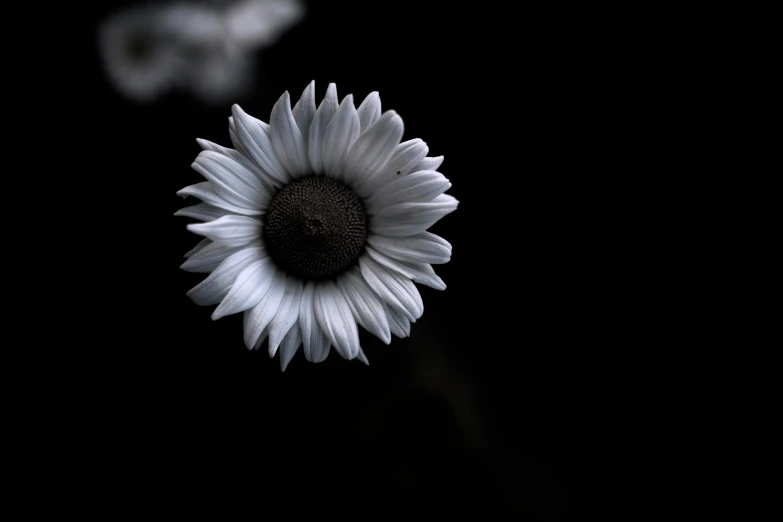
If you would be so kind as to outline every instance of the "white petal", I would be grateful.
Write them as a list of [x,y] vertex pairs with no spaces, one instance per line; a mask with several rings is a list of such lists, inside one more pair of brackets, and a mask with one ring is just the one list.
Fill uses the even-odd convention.
[[359,269],[354,268],[338,279],[338,285],[345,297],[355,319],[362,327],[380,339],[387,345],[391,342],[390,330],[383,304],[369,287],[362,277]]
[[358,353],[359,341],[357,325],[350,308],[343,295],[331,281],[326,281],[321,283],[316,287],[314,296],[316,317],[322,329],[331,343],[342,357],[349,360],[355,358]]
[[380,173],[375,176],[360,180],[360,183],[355,186],[355,190],[360,196],[365,198],[385,191],[388,185],[399,180],[399,178],[407,176],[412,168],[416,166],[427,154],[428,148],[425,142],[417,138],[399,144],[396,148],[394,153]]
[[217,243],[211,242],[210,244],[188,258],[179,268],[189,272],[200,273],[208,273],[213,271],[221,262],[234,253],[242,249],[246,248],[246,246],[234,247],[230,247]]
[[456,199],[442,194],[430,202],[424,203],[413,202],[396,204],[385,208],[371,216],[370,225],[371,231],[377,234],[395,237],[404,237],[422,233],[443,217],[457,209],[458,203]]
[[375,214],[387,207],[406,202],[429,202],[450,188],[452,183],[440,173],[435,171],[421,171],[404,176],[396,178],[390,183],[380,189],[366,201],[366,207],[369,214]]
[[248,347],[249,350],[258,350],[263,343],[267,338],[268,330],[264,329],[256,341],[252,348]]
[[345,162],[346,173],[353,179],[362,181],[369,180],[376,176],[386,164],[399,143],[403,133],[403,124],[402,120],[395,111],[388,111],[381,116],[372,126],[359,137],[351,148]]
[[286,291],[287,281],[286,275],[278,271],[273,276],[268,292],[251,308],[245,311],[243,319],[244,333],[244,341],[248,349],[255,347],[259,337],[266,328],[268,334],[268,326],[277,313]]
[[410,171],[411,173],[425,170],[436,170],[440,167],[444,160],[444,156],[438,156],[436,157],[429,157],[425,158],[417,165]]
[[437,290],[445,290],[446,286],[440,277],[436,275],[433,269],[429,264],[419,263],[409,263],[391,258],[377,251],[371,247],[367,247],[367,252],[370,257],[379,263],[409,278],[414,282],[419,283]]
[[269,341],[268,346],[270,357],[273,356],[278,347],[291,328],[297,324],[299,316],[299,306],[304,286],[301,282],[293,278],[287,280],[283,299],[274,317],[268,326],[269,334]]
[[397,238],[371,234],[368,238],[368,243],[378,251],[398,260],[416,263],[441,264],[448,263],[451,257],[452,247],[450,243],[441,237],[429,232],[424,232],[413,236]]
[[244,209],[255,210],[266,208],[271,200],[271,193],[262,183],[259,177],[241,163],[229,157],[210,150],[203,150],[191,166],[211,182],[214,190],[221,198],[230,203]]
[[193,196],[201,200],[205,203],[240,214],[247,215],[261,215],[262,209],[248,209],[229,203],[219,196],[214,189],[212,183],[208,181],[205,181],[200,183],[188,186],[178,191],[177,194],[183,197]]
[[309,132],[310,126],[316,113],[315,94],[315,82],[312,80],[304,90],[300,98],[295,105],[292,112],[297,125],[300,131],[305,144],[305,150],[308,150]]
[[410,334],[411,322],[401,314],[389,307],[386,307],[386,311],[391,333],[400,338],[407,338]]
[[246,114],[236,103],[232,108],[232,112],[236,126],[236,133],[241,143],[249,155],[262,170],[281,183],[287,183],[291,178],[275,154],[273,149],[269,132],[269,126],[263,122]]
[[317,110],[309,131],[308,148],[308,157],[314,173],[318,174],[323,173],[322,148],[323,138],[327,128],[338,108],[338,101],[335,83],[330,83],[325,96]]
[[237,276],[250,264],[267,256],[261,247],[245,248],[231,255],[218,265],[216,269],[200,283],[186,293],[197,305],[205,306],[219,303],[228,293]]
[[330,344],[328,339],[318,323],[315,313],[315,307],[314,294],[317,283],[309,282],[304,288],[300,302],[299,317],[298,324],[302,334],[305,358],[309,361],[317,363],[321,362],[327,358],[329,351]]
[[310,169],[307,152],[302,134],[297,125],[291,109],[289,94],[287,90],[278,100],[272,110],[270,121],[270,136],[274,152],[283,167],[294,177],[299,177],[308,173]]
[[213,243],[210,239],[204,238],[192,249],[183,255],[185,258],[189,258],[207,246]]
[[174,216],[188,217],[202,221],[210,221],[229,214],[233,214],[233,212],[202,202],[201,203],[188,207],[183,208],[174,213]]
[[261,234],[261,222],[251,217],[235,215],[228,215],[209,222],[196,224],[188,224],[187,229],[197,234],[202,235],[216,242],[229,246],[239,246],[244,245],[255,239],[259,238]]
[[322,151],[323,171],[331,177],[344,180],[342,169],[344,160],[351,146],[359,136],[360,130],[359,118],[354,107],[352,95],[347,95],[341,103],[327,128],[323,138]]
[[292,359],[302,342],[302,336],[301,331],[298,325],[294,325],[288,332],[281,342],[279,350],[280,354],[280,360],[281,370],[284,371]]
[[378,91],[374,91],[367,96],[360,105],[357,110],[360,121],[361,132],[363,132],[369,128],[381,115],[381,103]]
[[235,122],[233,116],[229,116],[229,133],[232,144],[235,150],[236,150],[248,158],[252,158],[252,157],[242,143],[238,136]]
[[389,307],[402,314],[411,321],[418,319],[423,313],[423,304],[420,294],[411,280],[381,265],[368,256],[362,256],[359,261],[362,275],[367,283]]
[[442,194],[433,199],[433,202],[441,204],[447,204],[452,205],[456,207],[459,202],[456,198],[448,194]]
[[[275,184],[275,180],[256,165],[248,155],[240,151],[225,147],[204,139],[200,139],[195,140],[202,149],[212,151],[228,157],[240,164],[257,177],[267,191],[273,191]],[[232,117],[229,122],[233,121]]]
[[429,150],[427,145],[423,140],[416,138],[399,144],[384,169],[390,174],[404,176],[406,175],[425,158]]
[[358,354],[356,358],[365,364],[369,366],[369,361],[361,348],[359,348]]
[[212,319],[216,320],[222,317],[244,311],[255,306],[267,293],[271,287],[277,270],[270,257],[249,264],[237,277],[226,296],[212,314]]

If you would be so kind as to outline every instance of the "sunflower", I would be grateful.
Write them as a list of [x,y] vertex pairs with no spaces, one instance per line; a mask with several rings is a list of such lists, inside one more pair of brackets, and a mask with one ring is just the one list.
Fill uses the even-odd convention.
[[179,196],[193,196],[203,201],[175,213],[204,222],[187,225],[188,230],[205,237],[187,256],[183,270],[210,274],[187,294],[197,305],[218,305],[211,316],[214,320],[230,314],[244,312],[244,342],[249,349],[258,349],[267,338],[270,358],[279,350],[282,371],[301,345],[308,362],[323,362],[332,347],[344,358],[368,361],[359,344],[358,324],[388,345],[392,335],[408,337],[411,324],[423,315],[423,302],[414,282],[441,290],[447,287],[430,266],[450,261],[451,244],[426,229],[458,207],[457,199],[444,193],[452,185],[438,170],[444,157],[427,157],[429,149],[420,138],[401,142],[404,122],[394,110],[382,113],[379,95],[374,91],[356,108],[351,94],[338,103],[336,85],[331,83],[317,110],[312,81],[292,110],[288,91],[274,105],[269,124],[254,118],[235,105],[228,123],[233,150],[199,138],[202,151],[191,166],[208,180],[179,190]]

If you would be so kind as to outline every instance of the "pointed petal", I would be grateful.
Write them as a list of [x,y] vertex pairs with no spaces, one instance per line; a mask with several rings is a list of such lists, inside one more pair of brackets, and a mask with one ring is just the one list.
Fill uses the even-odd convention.
[[353,179],[364,181],[369,181],[380,172],[392,155],[399,144],[403,133],[403,121],[395,111],[388,111],[381,116],[372,126],[357,139],[348,154],[345,164],[346,172],[349,172]]
[[280,354],[280,359],[281,371],[285,371],[285,370],[295,354],[302,342],[302,336],[301,331],[298,325],[294,325],[288,332],[281,342],[279,350]]
[[371,247],[367,247],[367,253],[373,259],[386,267],[399,273],[417,283],[419,283],[437,290],[445,290],[446,286],[440,277],[436,275],[433,269],[429,264],[417,263],[409,263],[391,258],[377,251]]
[[213,320],[247,310],[253,307],[266,295],[273,283],[276,267],[269,257],[252,263],[239,274],[226,296],[212,314]]
[[210,221],[229,214],[234,214],[233,212],[202,202],[201,203],[188,207],[183,208],[174,213],[174,216],[188,217],[202,221]]
[[380,193],[385,193],[388,185],[397,181],[407,176],[412,168],[418,164],[427,154],[428,148],[425,142],[417,138],[399,144],[389,160],[378,175],[361,180],[356,187],[357,193],[362,197],[368,197]]
[[396,148],[386,166],[386,171],[394,175],[405,176],[409,174],[411,170],[425,158],[429,150],[427,144],[422,140],[417,138],[400,143]]
[[360,105],[357,110],[360,122],[360,127],[362,133],[375,123],[381,115],[381,100],[378,92],[374,91],[367,96]]
[[262,183],[259,177],[241,163],[229,157],[210,150],[203,150],[198,156],[191,167],[201,174],[212,183],[212,187],[222,199],[241,208],[251,210],[259,210],[267,207],[271,199],[271,193]]
[[301,133],[305,146],[305,150],[308,150],[309,134],[310,126],[316,113],[315,94],[315,82],[312,80],[304,90],[300,98],[295,105],[292,112],[297,125]]
[[239,246],[244,245],[260,237],[261,233],[261,222],[251,217],[234,215],[227,215],[209,222],[194,224],[188,224],[186,228],[190,231],[197,234],[202,235],[216,242],[229,246]]
[[424,232],[416,235],[405,237],[390,237],[379,235],[369,235],[368,242],[371,246],[380,252],[392,258],[413,263],[444,264],[449,262],[452,254],[452,245],[441,237],[429,232]]
[[389,307],[402,314],[410,321],[414,321],[423,315],[423,304],[420,294],[411,280],[400,274],[381,265],[368,256],[362,256],[359,261],[362,276],[370,287]]
[[363,279],[358,268],[354,268],[338,279],[338,285],[344,296],[356,321],[365,329],[380,339],[387,345],[391,342],[390,330],[383,304]]
[[261,215],[262,209],[248,209],[229,203],[219,196],[214,189],[212,183],[208,181],[205,181],[200,183],[188,186],[178,191],[177,194],[183,197],[193,196],[201,200],[205,203],[239,214],[248,215]]
[[187,259],[179,268],[189,272],[200,273],[211,273],[224,260],[229,256],[242,249],[246,248],[246,246],[230,247],[217,243],[211,242],[210,244]]
[[326,281],[319,284],[316,288],[314,296],[316,317],[322,329],[331,343],[342,357],[349,360],[355,358],[358,353],[359,345],[358,329],[352,313],[343,295],[331,281]]
[[269,125],[245,113],[240,106],[235,104],[232,109],[237,135],[248,154],[262,170],[280,183],[288,183],[291,178],[275,154],[272,145],[269,130]]
[[417,165],[410,171],[411,173],[426,170],[432,170],[437,171],[439,167],[440,167],[444,160],[444,156],[439,156],[435,157],[426,157]]
[[277,271],[272,278],[269,289],[259,301],[252,308],[245,310],[243,318],[244,337],[244,341],[248,349],[257,347],[259,338],[265,329],[269,333],[268,326],[275,316],[282,302],[286,287],[287,279],[284,273]]
[[302,134],[297,125],[291,109],[289,94],[287,90],[278,100],[272,110],[270,121],[270,135],[272,146],[276,156],[285,169],[295,178],[307,174],[310,170],[307,152]]
[[[200,139],[195,140],[202,149],[214,152],[230,158],[234,161],[240,164],[246,169],[254,174],[259,180],[268,192],[273,191],[275,184],[275,180],[260,168],[247,154],[240,151],[225,147],[204,139]],[[232,117],[229,121],[233,121]]]
[[360,347],[356,358],[365,364],[369,366],[369,361],[361,348]]
[[325,134],[326,130],[338,108],[338,101],[335,83],[330,83],[325,96],[317,110],[309,131],[308,148],[308,157],[314,173],[318,174],[323,173],[322,148],[323,138]]
[[250,264],[267,256],[261,247],[254,248],[245,248],[231,255],[221,262],[215,270],[200,283],[186,293],[197,305],[206,306],[219,303],[228,293],[237,276]]
[[299,316],[299,306],[304,286],[299,280],[290,277],[287,281],[284,296],[278,309],[268,328],[269,332],[269,340],[268,347],[270,356],[273,356],[278,347],[291,328],[297,324]]
[[400,338],[407,338],[410,334],[411,322],[401,314],[389,307],[386,307],[386,311],[391,333]]
[[442,174],[435,171],[421,171],[401,177],[397,177],[391,182],[366,200],[366,207],[369,214],[376,214],[388,207],[397,204],[409,202],[429,202],[450,188],[452,184]]
[[456,210],[458,202],[455,198],[442,194],[430,202],[424,203],[413,202],[396,204],[385,208],[371,217],[370,224],[371,231],[377,234],[395,237],[404,237],[422,233],[444,216]]
[[184,254],[184,258],[190,258],[198,252],[207,246],[213,243],[210,239],[204,237],[199,243],[194,246],[194,248]]
[[252,348],[248,347],[249,350],[259,350],[264,341],[267,339],[268,331],[267,329],[264,329],[256,341],[254,345],[252,345]]
[[358,116],[354,107],[352,95],[347,95],[338,108],[324,135],[322,147],[323,172],[339,180],[345,180],[343,173],[343,164],[348,151],[360,134],[360,125]]
[[305,358],[309,361],[317,363],[325,360],[328,355],[330,343],[328,339],[318,323],[315,312],[315,306],[314,295],[317,284],[310,281],[304,288],[301,298],[298,324],[302,334]]
[[229,133],[233,148],[239,152],[246,157],[252,159],[252,157],[242,143],[238,136],[237,131],[236,124],[232,115],[229,118]]

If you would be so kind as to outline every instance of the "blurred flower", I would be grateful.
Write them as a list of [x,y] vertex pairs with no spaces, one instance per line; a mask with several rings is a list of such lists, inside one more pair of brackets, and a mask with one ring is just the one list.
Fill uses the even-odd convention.
[[176,80],[182,65],[173,42],[173,35],[167,31],[158,14],[158,7],[143,6],[117,13],[106,20],[101,27],[99,33],[100,50],[106,72],[113,84],[122,94],[140,101],[151,101],[170,89]]
[[300,21],[304,15],[304,7],[299,0],[238,0],[226,11],[226,22],[229,33],[233,41],[240,45],[251,46],[267,45],[275,40],[292,25]]
[[226,4],[199,4],[191,2],[178,2],[131,8],[118,13],[106,20],[100,29],[100,49],[106,71],[112,82],[121,93],[140,102],[152,101],[173,88],[186,90],[205,101],[220,102],[247,92],[252,85],[252,73],[255,65],[254,52],[261,45],[270,44],[284,30],[303,16],[304,10],[297,0],[245,0]]
[[183,70],[179,82],[182,87],[204,101],[208,101],[212,103],[220,103],[247,93],[253,85],[253,73],[256,63],[254,57],[245,50],[240,49],[228,42],[223,42],[223,44],[209,48],[195,49],[188,55],[187,66]]
[[351,94],[338,103],[336,86],[331,83],[317,111],[312,81],[292,110],[288,91],[274,104],[269,125],[246,114],[238,105],[234,105],[228,127],[234,150],[203,140],[197,140],[203,150],[191,166],[208,180],[185,188],[177,194],[201,198],[202,203],[179,210],[175,215],[191,217],[204,222],[188,225],[188,229],[207,238],[189,252],[183,270],[211,274],[187,293],[199,305],[219,304],[212,319],[244,311],[244,339],[248,349],[258,349],[267,336],[270,358],[280,349],[280,365],[284,370],[301,344],[308,362],[324,361],[332,345],[343,358],[367,360],[359,345],[357,323],[388,344],[392,334],[402,338],[410,334],[410,324],[423,315],[423,301],[413,281],[442,291],[446,286],[430,265],[450,261],[451,244],[425,230],[458,207],[457,199],[443,193],[452,185],[437,169],[444,157],[427,157],[428,147],[420,138],[400,143],[404,123],[393,110],[382,113],[378,92],[371,93],[356,109]]

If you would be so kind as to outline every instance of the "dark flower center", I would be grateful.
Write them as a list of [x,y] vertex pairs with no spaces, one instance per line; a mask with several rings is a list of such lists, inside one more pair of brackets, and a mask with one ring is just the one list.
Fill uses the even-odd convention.
[[264,219],[263,237],[267,251],[278,267],[289,274],[308,280],[329,278],[337,275],[354,265],[364,251],[367,232],[367,220],[363,205],[351,189],[337,180],[320,176],[311,176],[292,182],[280,190],[273,199]]

